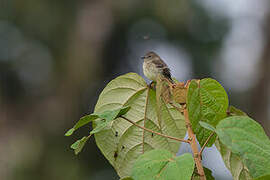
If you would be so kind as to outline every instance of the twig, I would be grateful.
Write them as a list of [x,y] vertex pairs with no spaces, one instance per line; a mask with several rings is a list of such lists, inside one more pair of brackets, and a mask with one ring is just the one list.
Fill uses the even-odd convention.
[[197,144],[195,136],[191,127],[191,124],[188,116],[188,112],[186,108],[184,110],[184,115],[185,119],[188,132],[189,140],[191,140],[191,142],[190,143],[193,154],[193,156],[198,172],[198,173],[200,176],[200,180],[206,180],[206,178],[201,161],[201,159],[199,155],[198,150]]
[[199,152],[199,156],[201,159],[202,153],[207,144],[211,138],[211,137],[216,133],[212,132],[209,137],[208,137],[206,141],[203,145],[200,151]]
[[190,143],[190,140],[187,140],[181,139],[167,135],[162,134],[158,132],[152,130],[139,125],[136,123],[130,120],[123,116],[119,116],[122,118],[126,120],[136,126],[144,130],[160,136],[164,137],[178,141],[188,143]]

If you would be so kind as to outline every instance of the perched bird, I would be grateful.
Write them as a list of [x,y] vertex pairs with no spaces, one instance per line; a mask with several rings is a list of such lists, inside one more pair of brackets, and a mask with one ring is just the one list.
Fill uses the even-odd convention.
[[171,75],[170,70],[164,61],[154,52],[148,52],[145,56],[141,57],[144,61],[143,66],[143,71],[145,76],[149,79],[153,81],[157,81],[158,74],[159,75],[160,75],[168,80],[172,83],[174,83],[171,77]]

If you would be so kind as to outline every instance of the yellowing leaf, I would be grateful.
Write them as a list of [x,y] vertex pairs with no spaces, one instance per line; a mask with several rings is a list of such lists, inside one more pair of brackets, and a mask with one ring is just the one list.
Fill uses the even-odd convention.
[[[143,78],[134,73],[129,73],[118,77],[110,82],[101,93],[95,108],[95,114],[109,110],[127,106],[131,107],[129,111],[124,116],[140,125],[158,132],[168,135],[180,138],[184,138],[186,131],[185,124],[183,116],[175,109],[169,105],[162,103],[161,108],[158,108],[155,90],[149,89]],[[136,159],[143,153],[153,149],[166,149],[173,153],[178,151],[180,144],[179,142],[156,135],[145,131],[128,122],[122,118],[118,118],[111,123],[111,124],[107,126],[101,131],[95,134],[96,143],[101,151],[113,166],[116,170],[120,177],[130,176],[132,167]],[[97,119],[95,123],[94,127],[101,120]]]

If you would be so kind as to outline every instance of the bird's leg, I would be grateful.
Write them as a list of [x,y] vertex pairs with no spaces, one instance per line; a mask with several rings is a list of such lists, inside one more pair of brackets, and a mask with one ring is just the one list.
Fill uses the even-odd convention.
[[153,81],[148,85],[150,89],[156,89],[156,83]]
[[188,108],[187,107],[186,103],[180,103],[181,107],[180,110],[181,108],[181,113],[184,113],[184,109]]

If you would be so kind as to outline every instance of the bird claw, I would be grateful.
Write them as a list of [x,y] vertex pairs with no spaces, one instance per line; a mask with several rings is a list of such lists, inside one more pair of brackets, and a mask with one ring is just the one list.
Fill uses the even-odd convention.
[[147,86],[151,89],[155,89],[154,90],[156,89],[156,85],[154,81],[153,81]]

